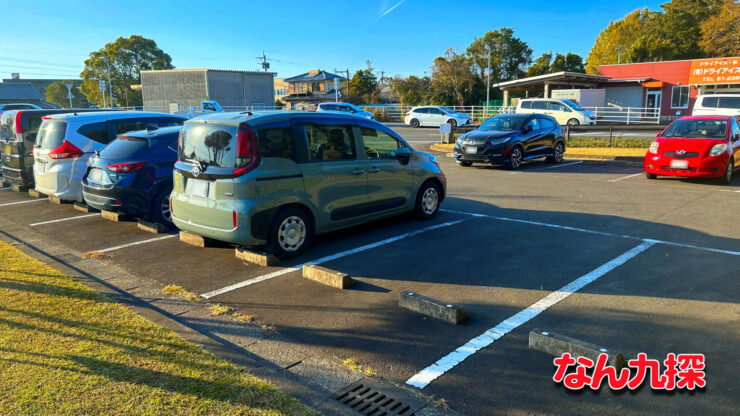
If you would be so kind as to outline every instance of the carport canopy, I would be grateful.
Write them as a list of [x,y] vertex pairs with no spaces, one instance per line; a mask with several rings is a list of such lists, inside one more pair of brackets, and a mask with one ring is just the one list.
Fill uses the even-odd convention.
[[547,74],[497,83],[492,85],[504,91],[504,106],[508,106],[508,91],[519,91],[544,90],[544,97],[549,99],[550,86],[566,86],[572,88],[596,88],[601,84],[610,80],[611,78],[607,76],[562,71],[555,73]]

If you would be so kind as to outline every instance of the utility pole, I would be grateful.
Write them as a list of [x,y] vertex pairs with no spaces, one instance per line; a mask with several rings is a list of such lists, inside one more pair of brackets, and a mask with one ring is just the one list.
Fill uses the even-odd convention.
[[257,60],[258,58],[258,62],[265,72],[267,72],[270,67],[270,65],[265,55],[264,50],[263,51],[263,55],[260,57],[256,57]]
[[619,45],[617,46],[618,56],[618,64],[621,64],[621,52],[624,46],[623,45]]
[[487,84],[486,105],[486,111],[490,101],[490,84],[491,60],[491,56],[490,45],[487,46],[488,52],[487,74]]
[[350,84],[349,69],[347,69],[346,71],[347,79],[346,77],[347,92],[347,96],[351,95],[350,94]]
[[112,90],[112,86],[110,74],[110,63],[109,58],[105,57],[103,58],[105,61],[107,66],[109,90],[109,98],[111,110],[114,107],[113,104]]

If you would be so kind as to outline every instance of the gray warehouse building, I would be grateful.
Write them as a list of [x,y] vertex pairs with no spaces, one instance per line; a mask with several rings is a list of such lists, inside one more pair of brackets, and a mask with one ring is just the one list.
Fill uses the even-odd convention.
[[274,79],[275,73],[271,72],[224,70],[204,69],[176,69],[174,70],[149,70],[141,71],[141,84],[144,108],[148,110],[169,111],[176,104],[181,110],[190,106],[199,107],[202,100],[215,100],[226,110],[241,110],[247,108],[256,110],[274,108]]

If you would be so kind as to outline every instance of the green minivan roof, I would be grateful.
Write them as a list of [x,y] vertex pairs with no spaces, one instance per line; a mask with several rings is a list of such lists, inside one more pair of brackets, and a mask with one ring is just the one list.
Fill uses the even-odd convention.
[[[185,122],[187,123],[212,122],[220,124],[239,126],[238,125],[244,122],[253,125],[273,121],[286,120],[298,117],[313,118],[328,118],[327,112],[314,112],[291,110],[275,110],[273,111],[263,111],[255,112],[251,115],[245,112],[217,112],[200,115]],[[329,117],[334,118],[345,118],[349,121],[357,118],[356,116],[341,114],[331,114]]]

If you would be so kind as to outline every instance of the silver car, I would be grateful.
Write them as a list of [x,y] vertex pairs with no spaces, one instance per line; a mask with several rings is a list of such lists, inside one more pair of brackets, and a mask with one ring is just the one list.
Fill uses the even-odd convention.
[[91,154],[101,149],[118,135],[131,131],[148,129],[146,127],[158,127],[182,125],[186,118],[169,114],[127,111],[109,111],[89,113],[68,113],[43,117],[43,121],[39,128],[34,148],[34,171],[35,187],[38,192],[65,200],[83,202],[81,179],[87,171],[87,161]]

